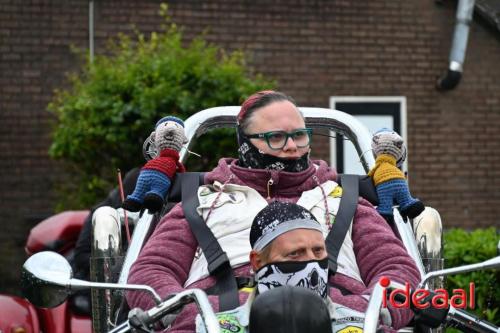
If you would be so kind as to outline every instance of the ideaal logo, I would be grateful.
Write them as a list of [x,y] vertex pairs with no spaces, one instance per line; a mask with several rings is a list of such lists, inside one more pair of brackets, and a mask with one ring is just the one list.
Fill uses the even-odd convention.
[[[475,308],[475,286],[473,282],[470,282],[468,294],[465,289],[453,289],[452,295],[451,299],[447,289],[436,289],[434,295],[429,299],[431,295],[430,290],[421,289],[417,289],[410,294],[410,287],[409,283],[405,283],[405,289],[393,289],[388,296],[387,293],[387,288],[390,284],[390,279],[386,277],[382,277],[379,281],[380,285],[384,288],[383,303],[383,308],[387,307],[387,299],[393,308],[410,308],[410,299],[412,307],[420,309],[425,309],[431,306],[438,309],[444,309],[450,306],[463,309],[467,308],[467,298],[469,302],[468,306],[471,310]],[[405,301],[402,303],[396,300],[397,295],[401,295],[405,296]]]

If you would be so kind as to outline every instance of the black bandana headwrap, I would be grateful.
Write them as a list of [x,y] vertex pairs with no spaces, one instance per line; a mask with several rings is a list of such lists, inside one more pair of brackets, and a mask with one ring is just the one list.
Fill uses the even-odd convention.
[[237,135],[239,147],[238,149],[239,161],[239,165],[243,167],[248,167],[254,169],[264,169],[280,171],[297,172],[303,171],[309,167],[309,151],[297,159],[286,159],[263,153],[251,143],[250,139],[245,135],[239,126],[237,126]]

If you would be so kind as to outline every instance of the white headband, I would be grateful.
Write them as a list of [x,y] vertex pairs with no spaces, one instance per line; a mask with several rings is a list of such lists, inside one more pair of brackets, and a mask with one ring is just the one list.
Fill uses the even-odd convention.
[[316,230],[320,232],[323,232],[321,225],[317,221],[310,219],[295,219],[293,220],[285,221],[280,223],[275,227],[266,232],[263,233],[260,238],[258,238],[253,247],[254,250],[259,251],[265,247],[276,238],[281,235],[289,231],[297,229],[307,229]]

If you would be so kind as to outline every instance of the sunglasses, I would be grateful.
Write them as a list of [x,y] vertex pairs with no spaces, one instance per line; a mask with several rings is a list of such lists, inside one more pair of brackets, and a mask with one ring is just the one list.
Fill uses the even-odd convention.
[[309,146],[313,130],[310,128],[302,128],[290,132],[280,131],[272,131],[260,133],[245,135],[249,138],[253,138],[265,140],[270,149],[275,150],[281,150],[286,144],[290,137],[294,142],[298,148],[303,148]]

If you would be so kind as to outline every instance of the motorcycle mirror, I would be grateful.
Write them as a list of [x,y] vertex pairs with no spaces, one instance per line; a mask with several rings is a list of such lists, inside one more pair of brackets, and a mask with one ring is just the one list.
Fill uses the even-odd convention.
[[144,285],[91,282],[72,278],[73,273],[71,267],[65,258],[56,252],[44,251],[35,254],[28,259],[22,267],[21,278],[21,287],[23,296],[35,305],[39,307],[50,308],[55,307],[63,303],[67,298],[71,291],[81,290],[93,288],[97,289],[130,290],[143,291],[149,293],[153,297],[156,304],[160,304],[162,300],[155,290],[148,286]]
[[35,254],[29,258],[22,267],[21,278],[21,287],[23,296],[36,306],[41,307],[50,308],[55,307],[63,303],[68,298],[68,285],[72,277],[72,271],[71,267],[65,258],[61,255],[57,253],[48,251],[44,251]]

